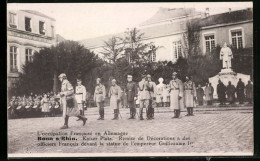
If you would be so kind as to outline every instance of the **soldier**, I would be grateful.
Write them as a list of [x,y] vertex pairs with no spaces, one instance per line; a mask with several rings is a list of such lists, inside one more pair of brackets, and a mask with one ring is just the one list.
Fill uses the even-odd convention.
[[239,101],[239,104],[243,104],[244,102],[244,92],[245,86],[244,81],[243,83],[241,78],[239,78],[239,80],[237,84],[236,90],[237,94],[237,97]]
[[214,88],[210,88],[212,87],[207,83],[206,82],[205,93],[205,100],[207,101],[207,105],[212,105],[213,93],[215,91],[211,90]]
[[187,109],[187,115],[185,116],[194,116],[193,113],[193,108],[195,107],[195,103],[194,103],[196,99],[197,93],[196,95],[196,90],[195,83],[191,80],[189,76],[186,76],[186,82],[184,84],[184,98],[185,106]]
[[127,84],[126,88],[127,102],[128,106],[130,109],[130,118],[128,119],[135,119],[136,111],[135,102],[137,94],[137,87],[136,83],[132,81],[132,75],[128,75],[127,78],[128,83]]
[[75,99],[73,86],[71,84],[67,79],[66,74],[63,73],[59,75],[59,79],[61,82],[61,91],[59,95],[60,95],[61,99],[61,104],[63,108],[63,116],[65,121],[63,127],[62,125],[61,129],[67,129],[68,127],[68,121],[70,116],[75,116],[82,120],[83,122],[83,127],[85,124],[87,119],[84,116],[80,115],[79,108],[78,110],[76,99]]
[[120,103],[122,90],[121,89],[116,83],[116,81],[114,78],[112,81],[112,86],[111,86],[109,91],[110,103],[110,107],[114,109],[114,118],[111,120],[118,120],[119,111],[119,107]]
[[103,86],[100,81],[102,80],[99,78],[97,78],[96,82],[97,84],[95,88],[94,97],[93,96],[94,100],[94,103],[95,101],[99,110],[99,113],[100,117],[96,120],[104,120],[104,104],[106,93],[104,84]]
[[251,104],[252,104],[253,92],[253,85],[252,85],[250,80],[249,79],[248,83],[245,88],[246,98],[248,99],[248,103]]
[[[75,89],[75,95],[77,99],[78,107],[80,111],[80,115],[83,115],[84,117],[84,105],[86,101],[86,97],[87,95],[86,89],[84,85],[82,85],[82,80],[78,78],[77,81],[77,85]],[[76,120],[78,121],[81,119]]]
[[229,81],[228,84],[227,89],[226,87],[227,100],[230,104],[233,104],[235,100],[235,86],[231,84],[231,81]]
[[154,109],[156,106],[156,102],[157,88],[155,82],[154,83],[151,79],[151,75],[148,74],[147,77],[147,81],[148,81],[147,85],[147,89],[149,93],[149,104],[147,112],[147,117],[148,121],[150,119],[154,119]]
[[44,96],[41,101],[42,111],[42,112],[44,116],[44,117],[48,117],[49,111],[50,113],[50,108],[49,103],[50,105],[49,98],[48,99],[47,94],[44,94]]
[[203,105],[203,101],[204,91],[200,84],[199,84],[196,92],[197,92],[198,105],[201,106]]
[[148,109],[149,103],[150,98],[149,93],[147,89],[147,84],[146,86],[147,82],[148,84],[146,76],[144,75],[143,74],[142,79],[139,83],[138,85],[139,91],[139,98],[140,110],[139,108],[140,112],[139,111],[140,115],[140,120],[143,120],[143,108]]
[[169,94],[169,85],[168,84],[164,86],[162,94],[163,98],[163,105],[161,106],[165,107],[168,107],[168,102],[169,102],[168,98]]
[[185,105],[183,105],[183,84],[181,80],[177,78],[177,74],[175,71],[172,75],[172,79],[173,78],[170,82],[170,108],[174,110],[174,117],[171,118],[179,118],[180,114],[180,112],[181,108]]
[[219,84],[217,86],[217,92],[220,104],[220,105],[224,105],[226,100],[226,96],[225,91],[226,93],[226,86],[220,81],[222,80],[219,80]]

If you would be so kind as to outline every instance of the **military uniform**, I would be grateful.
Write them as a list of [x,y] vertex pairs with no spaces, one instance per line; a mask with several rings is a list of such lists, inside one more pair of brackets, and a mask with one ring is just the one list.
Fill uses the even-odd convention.
[[148,81],[147,81],[143,79],[143,80],[139,82],[138,87],[139,85],[139,94],[140,98],[139,96],[140,100],[139,99],[140,107],[140,120],[143,120],[143,108],[147,109],[148,111],[148,109],[150,98],[151,97],[147,88]]
[[226,86],[221,82],[219,82],[219,84],[217,86],[217,92],[220,104],[220,105],[224,105],[226,100],[226,92],[225,94],[226,90]]
[[164,84],[159,84],[156,86],[157,88],[156,103],[159,105],[164,106],[162,105],[163,101],[163,92],[166,85]]
[[244,102],[244,95],[245,97],[244,92],[245,86],[244,81],[243,83],[240,79],[239,82],[238,81],[236,89],[237,95],[237,97],[239,101],[239,104],[243,104]]
[[100,84],[96,86],[95,89],[94,96],[94,100],[96,103],[99,110],[99,114],[100,116],[99,120],[103,120],[104,118],[104,100],[106,95],[105,86],[101,84]]
[[84,115],[84,102],[85,104],[87,94],[86,89],[84,85],[78,85],[77,87],[76,85],[75,92],[75,93],[77,100],[78,107],[80,111],[81,115]]
[[203,101],[204,91],[202,87],[199,87],[196,92],[197,92],[197,98],[199,106],[202,106],[203,105]]
[[208,105],[212,105],[213,95],[214,91],[213,87],[208,85],[208,86],[205,87],[205,100],[206,100]]
[[156,106],[156,100],[157,92],[157,88],[156,84],[152,81],[148,81],[147,87],[149,92],[150,96],[149,104],[147,112],[147,118],[149,119],[153,119],[154,117],[154,109]]
[[235,86],[231,84],[229,84],[226,89],[227,99],[227,101],[231,104],[233,104],[235,100]]
[[76,98],[75,98],[73,86],[71,84],[66,78],[66,76],[65,74],[61,74],[59,77],[59,78],[63,78],[62,81],[60,97],[61,95],[61,104],[63,108],[63,116],[65,119],[64,127],[63,125],[61,128],[61,129],[65,129],[68,128],[68,120],[70,116],[75,116],[79,118],[79,119],[83,121],[83,127],[85,124],[87,119],[84,116],[80,115],[80,112],[78,108]]
[[127,103],[130,109],[130,118],[128,119],[132,119],[135,118],[136,112],[135,103],[135,99],[134,99],[137,95],[137,87],[135,82],[131,81],[132,82],[128,82],[126,87]]
[[174,112],[175,116],[172,118],[178,118],[180,115],[180,110],[184,107],[183,96],[183,84],[181,80],[177,78],[175,80],[171,80],[169,84],[170,84],[170,108],[175,111]]
[[193,109],[196,105],[195,101],[197,94],[195,84],[193,81],[189,80],[184,83],[184,99],[185,107],[187,108],[187,112],[188,112],[187,116],[193,116]]
[[248,100],[249,104],[252,104],[253,94],[253,86],[250,81],[249,81],[245,88],[246,97]]
[[114,85],[113,87],[113,84],[110,88],[109,92],[110,102],[110,108],[113,108],[114,112],[114,116],[113,120],[118,119],[119,109],[119,108],[121,97],[122,90],[121,89],[118,85]]

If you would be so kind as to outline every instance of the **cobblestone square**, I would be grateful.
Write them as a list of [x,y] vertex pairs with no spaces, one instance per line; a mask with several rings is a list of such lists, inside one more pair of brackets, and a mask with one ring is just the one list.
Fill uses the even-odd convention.
[[[234,110],[195,110],[195,116],[189,117],[185,116],[186,112],[182,112],[182,118],[178,119],[171,119],[174,113],[167,111],[160,111],[160,109],[155,110],[155,119],[142,121],[138,119],[132,120],[127,119],[129,116],[128,109],[121,109],[122,119],[116,120],[111,120],[113,116],[110,109],[106,108],[105,121],[98,121],[97,109],[88,110],[86,113],[88,120],[84,127],[81,122],[74,121],[78,118],[71,117],[69,121],[69,129],[61,130],[59,128],[63,123],[63,119],[59,117],[38,118],[18,119],[8,120],[8,150],[9,154],[42,153],[129,153],[163,153],[171,153],[175,155],[186,153],[193,155],[195,152],[197,155],[207,153],[212,154],[214,153],[223,155],[233,153],[239,155],[253,153],[253,109],[249,108],[244,110],[240,109]],[[40,146],[36,144],[40,143],[37,133],[52,133],[50,132],[59,133],[91,133],[94,138],[96,133],[104,134],[104,132],[122,132],[127,134],[121,136],[128,139],[128,140],[119,141],[119,136],[113,135],[105,136],[101,139],[98,135],[98,141],[86,141],[80,136],[76,136],[77,141],[62,141],[69,143],[78,143],[85,142],[92,143],[97,142],[97,145],[87,146]],[[174,137],[176,141],[161,140],[163,141],[150,139],[159,137]],[[155,144],[141,146],[139,143],[153,143]],[[121,143],[121,146],[111,145],[106,145],[114,143]],[[124,141],[128,143],[128,146],[123,146]],[[104,146],[99,145],[99,142],[104,142]],[[143,137],[145,140],[138,140],[139,137]],[[112,140],[106,140],[109,136]],[[179,143],[186,145],[175,145]],[[131,138],[135,138],[135,140],[129,140]]]

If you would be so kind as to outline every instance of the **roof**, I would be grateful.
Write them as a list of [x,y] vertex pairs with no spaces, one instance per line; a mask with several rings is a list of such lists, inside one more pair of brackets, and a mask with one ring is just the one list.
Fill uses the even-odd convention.
[[157,23],[170,20],[179,18],[184,17],[195,15],[201,14],[201,12],[198,12],[194,9],[196,8],[174,8],[172,9],[168,8],[159,8],[159,9],[151,18],[140,24],[140,26],[143,26]]
[[44,14],[40,12],[33,10],[20,10],[26,12],[37,15],[43,17],[50,19],[54,21],[57,21],[55,19]]
[[[239,10],[230,12],[213,15],[210,16],[205,18],[199,18],[193,19],[193,21],[198,22],[201,27],[211,26],[213,25],[231,23],[240,22],[253,19],[253,12],[251,8],[249,9]],[[183,32],[186,26],[184,19],[182,22],[175,22],[167,24],[160,25],[154,26],[138,29],[140,33],[144,33],[143,39],[165,36],[175,34]],[[105,40],[106,41],[107,41],[114,36],[123,38],[124,37],[124,33],[117,33],[115,34],[107,35],[103,36],[79,41],[81,44],[88,48],[95,48],[103,46]],[[183,23],[183,25],[182,26],[179,24]]]
[[200,18],[199,25],[202,27],[210,26],[215,25],[221,24],[232,23],[244,21],[249,20],[253,20],[253,10],[252,8],[248,8],[248,9],[239,10],[223,13],[214,15],[201,19]]

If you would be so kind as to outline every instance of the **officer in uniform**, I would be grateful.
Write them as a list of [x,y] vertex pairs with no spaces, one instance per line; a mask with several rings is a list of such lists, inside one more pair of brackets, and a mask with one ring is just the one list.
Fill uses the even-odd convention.
[[157,88],[156,84],[151,79],[151,75],[148,74],[147,77],[147,82],[148,80],[147,87],[149,94],[149,104],[147,112],[147,119],[154,119],[154,109],[156,106],[156,102]]
[[137,94],[137,87],[136,83],[132,81],[132,75],[128,75],[127,78],[128,84],[127,82],[126,91],[127,99],[127,103],[130,109],[130,118],[128,119],[135,119],[136,111],[135,102]]
[[100,117],[96,120],[104,120],[104,103],[106,94],[105,87],[105,86],[101,84],[101,79],[99,78],[97,78],[96,82],[97,84],[95,88],[94,97],[94,103],[95,101],[99,110],[99,113]]
[[87,119],[84,116],[80,115],[80,112],[78,108],[76,99],[74,95],[74,91],[73,87],[69,81],[67,79],[66,74],[63,73],[59,75],[59,79],[61,82],[61,91],[59,95],[60,95],[61,99],[61,103],[63,107],[63,116],[65,121],[63,127],[62,125],[61,129],[67,129],[68,127],[68,121],[70,116],[75,116],[79,118],[79,119],[83,121],[83,127],[85,124]]
[[75,94],[77,98],[78,107],[80,111],[80,115],[83,115],[84,117],[84,106],[86,99],[86,89],[84,85],[82,85],[82,80],[78,78],[77,81],[77,85],[75,89]]
[[147,86],[148,82],[145,74],[144,76],[143,74],[142,79],[139,83],[138,85],[139,91],[139,95],[140,101],[139,99],[140,106],[140,110],[139,108],[140,112],[139,112],[140,114],[140,120],[143,120],[143,108],[148,109],[150,99],[150,95],[147,88]]
[[171,118],[179,118],[180,114],[180,111],[183,106],[184,106],[183,103],[183,84],[181,80],[177,78],[177,74],[175,71],[172,75],[172,79],[169,84],[170,84],[170,107],[173,111],[174,109],[174,117]]
[[245,92],[244,94],[245,90],[244,92],[245,86],[245,85],[241,78],[240,77],[236,87],[237,99],[239,100],[239,104],[243,104],[244,102]]
[[119,111],[119,107],[120,103],[122,90],[121,89],[116,83],[116,81],[114,78],[112,81],[112,86],[111,86],[109,91],[110,103],[110,107],[114,109],[114,118],[111,120],[118,120]]
[[187,115],[185,116],[194,116],[193,113],[193,109],[195,106],[195,102],[197,94],[196,95],[196,90],[195,83],[191,80],[189,76],[186,76],[186,82],[184,84],[184,100],[185,106],[187,109]]

